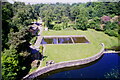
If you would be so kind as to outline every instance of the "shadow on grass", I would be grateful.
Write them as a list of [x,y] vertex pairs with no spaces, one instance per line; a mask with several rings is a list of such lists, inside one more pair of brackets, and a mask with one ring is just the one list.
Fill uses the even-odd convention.
[[[40,54],[39,51],[38,51],[34,49],[33,53],[34,52],[37,52],[33,54],[31,49],[31,54],[24,58],[25,57],[20,57],[19,60],[20,58],[19,62],[20,60],[20,66],[25,67],[27,68],[24,70],[20,69],[22,70],[18,72],[18,75],[17,80],[21,80],[23,77],[27,75],[32,67],[31,68],[31,63],[35,60],[41,60],[42,58],[41,52]],[[37,53],[37,57],[35,57],[36,55]],[[38,65],[40,64],[39,62]],[[39,54],[39,55],[38,56],[38,54]]]
[[43,56],[42,60],[43,58],[43,61],[47,58],[49,57],[47,56]]

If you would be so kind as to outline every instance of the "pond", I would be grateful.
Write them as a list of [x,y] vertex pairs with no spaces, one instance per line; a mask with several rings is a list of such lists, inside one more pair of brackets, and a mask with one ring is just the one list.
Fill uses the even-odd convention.
[[84,78],[84,79],[88,78],[86,79],[93,78],[101,79],[106,78],[116,78],[114,77],[118,78],[120,75],[119,71],[120,69],[120,64],[119,62],[120,58],[120,54],[118,53],[119,54],[115,53],[109,53],[107,54],[108,53],[104,54],[99,60],[93,62],[86,65],[71,67],[60,69],[53,71],[52,71],[48,73],[42,74],[44,75],[39,76],[33,80],[38,80],[42,78],[46,79],[50,78],[48,79],[56,78],[54,79],[59,78],[63,79],[66,78],[77,78],[75,79],[80,78]]
[[43,37],[42,42],[41,40],[41,44],[68,44],[81,43],[89,43],[89,41],[84,37],[74,37],[76,36],[72,37],[66,37],[62,36],[64,37]]

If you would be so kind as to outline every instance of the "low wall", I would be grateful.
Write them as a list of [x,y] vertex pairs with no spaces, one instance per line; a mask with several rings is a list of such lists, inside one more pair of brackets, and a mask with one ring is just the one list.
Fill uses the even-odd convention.
[[95,55],[91,57],[86,58],[77,60],[67,61],[57,63],[47,66],[44,67],[35,72],[28,75],[22,78],[25,80],[30,79],[32,79],[40,75],[48,72],[54,70],[61,68],[68,67],[81,65],[89,63],[96,60],[102,56],[103,54],[104,49],[104,45],[102,42],[101,46],[102,44],[102,48],[100,52]]

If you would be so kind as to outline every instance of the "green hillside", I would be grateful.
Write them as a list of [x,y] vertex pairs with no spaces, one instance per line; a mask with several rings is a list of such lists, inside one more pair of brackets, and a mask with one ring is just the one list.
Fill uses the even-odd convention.
[[42,54],[46,57],[43,60],[42,66],[45,66],[46,61],[53,60],[57,63],[58,62],[73,60],[81,59],[89,57],[94,55],[98,53],[102,48],[102,45],[101,47],[100,43],[104,43],[105,44],[105,48],[110,48],[114,46],[118,46],[118,39],[115,37],[111,37],[107,35],[102,32],[95,31],[95,30],[90,29],[86,31],[77,30],[73,31],[51,31],[53,30],[49,31],[44,31],[42,35],[44,36],[45,35],[85,35],[90,42],[89,44],[65,44],[55,45],[57,44],[51,45],[46,45],[45,48],[45,52]]

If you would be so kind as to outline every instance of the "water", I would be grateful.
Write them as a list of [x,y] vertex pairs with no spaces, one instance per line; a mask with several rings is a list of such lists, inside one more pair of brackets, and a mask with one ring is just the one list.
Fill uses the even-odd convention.
[[43,38],[41,44],[57,44],[57,38]]
[[72,42],[71,38],[58,38],[58,44],[68,43],[72,43]]
[[[43,38],[41,44],[64,44],[67,43],[65,44],[74,43],[89,43],[89,41],[84,37],[53,37],[49,38]],[[72,40],[73,38],[73,42]]]
[[[43,78],[47,79],[50,78],[48,79],[55,78],[77,78],[75,79],[80,78],[95,78],[99,79],[104,78],[114,78],[116,74],[117,78],[120,76],[119,69],[120,71],[120,65],[119,61],[120,59],[120,55],[119,55],[115,53],[110,53],[112,54],[105,54],[98,60],[89,64],[85,65],[72,67],[60,69],[53,71],[50,72],[42,75],[34,79],[38,79]],[[117,73],[118,71],[119,75]],[[114,74],[114,75],[111,74],[115,73]]]
[[84,37],[80,37],[82,38],[76,37],[72,37],[75,43],[87,43],[89,41]]

